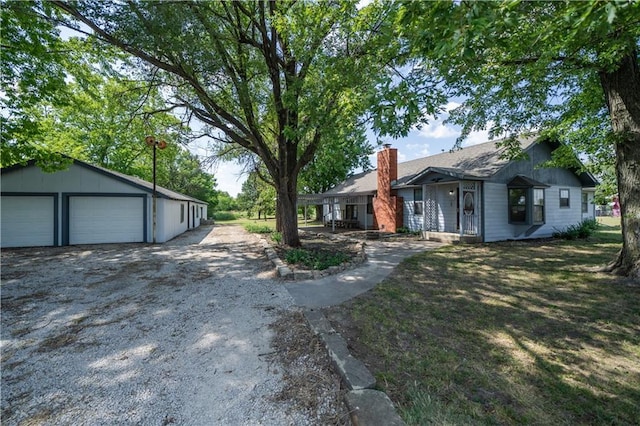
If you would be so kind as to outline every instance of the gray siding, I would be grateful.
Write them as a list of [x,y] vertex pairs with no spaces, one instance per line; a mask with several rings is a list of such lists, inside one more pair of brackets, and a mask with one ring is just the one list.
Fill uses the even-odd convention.
[[424,229],[423,220],[423,214],[418,215],[414,214],[414,189],[404,189],[398,191],[398,196],[403,198],[403,226],[407,228],[412,231],[419,231]]
[[517,175],[524,175],[540,182],[550,185],[581,187],[580,181],[576,175],[569,170],[562,168],[536,168],[537,165],[551,159],[551,148],[546,144],[534,144],[528,152],[529,159],[511,162],[507,165],[492,178],[490,182],[503,183],[507,183]]
[[[488,242],[515,239],[538,238],[550,237],[557,230],[563,229],[570,225],[578,223],[582,220],[581,207],[581,187],[559,186],[555,185],[545,189],[545,224],[529,235],[524,234],[531,227],[527,226],[509,224],[508,217],[508,196],[506,184],[501,184],[485,182],[484,187],[484,204],[486,211],[484,223],[484,241]],[[570,208],[560,208],[559,190],[567,187],[570,191]]]

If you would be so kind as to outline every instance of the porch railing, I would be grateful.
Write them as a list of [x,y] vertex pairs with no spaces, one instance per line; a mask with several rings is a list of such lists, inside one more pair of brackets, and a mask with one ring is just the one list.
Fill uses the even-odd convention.
[[463,214],[463,235],[478,235],[478,215],[474,214]]

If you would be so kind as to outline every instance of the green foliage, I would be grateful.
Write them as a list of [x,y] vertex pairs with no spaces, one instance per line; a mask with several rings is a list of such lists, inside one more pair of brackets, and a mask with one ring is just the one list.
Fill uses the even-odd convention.
[[302,264],[314,270],[323,270],[333,266],[339,266],[344,262],[349,260],[349,256],[341,252],[329,253],[329,252],[309,250],[304,248],[294,248],[286,251],[285,258],[286,262],[290,264]]
[[[383,88],[391,90],[397,82],[398,49],[403,47],[393,32],[391,17],[397,8],[393,2],[375,2],[359,10],[356,0],[340,0],[331,2],[297,2],[279,1],[170,3],[164,2],[124,2],[108,3],[93,2],[55,3],[66,14],[70,27],[80,22],[91,28],[97,39],[113,45],[136,57],[132,68],[155,85],[167,89],[169,108],[182,108],[207,125],[203,133],[211,136],[218,145],[217,152],[238,160],[250,169],[259,163],[278,192],[279,216],[287,215],[283,236],[287,243],[297,244],[298,234],[294,224],[298,178],[304,169],[310,172],[303,185],[310,188],[329,185],[326,180],[333,172],[342,177],[371,150],[364,137],[367,123],[378,110],[369,111],[373,99]],[[415,121],[394,119],[407,114],[414,118],[422,115],[414,95],[409,102],[397,97],[402,104],[387,116],[400,123],[405,134]],[[346,157],[330,164],[337,152]]]
[[247,181],[243,182],[242,190],[237,199],[239,208],[247,212],[247,217],[251,217],[257,213],[259,217],[266,217],[275,213],[276,201],[276,193],[274,187],[261,179],[255,171],[249,174]]
[[237,200],[230,195],[224,191],[220,191],[216,193],[217,197],[217,201],[216,210],[221,212],[230,211],[236,211],[240,210]]
[[[2,47],[0,51],[0,70],[2,93],[0,97],[0,107],[3,111],[0,115],[0,166],[4,167],[31,159],[35,159],[42,163],[51,159],[50,153],[38,144],[45,137],[38,121],[34,119],[30,111],[33,106],[44,101],[52,105],[61,106],[67,103],[67,86],[65,80],[64,60],[69,48],[66,43],[59,38],[59,30],[53,20],[60,15],[49,3],[16,1],[3,1],[0,25],[2,33]],[[54,156],[53,163],[60,162],[60,156]],[[39,13],[32,13],[35,8]]]
[[280,244],[282,241],[282,234],[279,232],[272,232],[271,234],[271,238],[276,244]]
[[[448,122],[460,125],[463,132],[458,144],[472,131],[488,129],[491,137],[538,133],[543,137],[565,142],[571,149],[553,158],[556,165],[574,166],[577,154],[586,156],[588,165],[601,165],[590,170],[598,175],[609,166],[614,166],[621,206],[626,213],[623,217],[623,248],[611,269],[618,274],[640,276],[640,251],[637,237],[640,233],[640,176],[637,165],[640,161],[640,66],[640,2],[606,0],[542,2],[511,0],[488,2],[445,1],[402,2],[397,28],[410,50],[420,58],[415,70],[428,70],[429,75],[438,75],[451,94],[462,98],[462,104],[450,112]],[[514,145],[507,139],[508,148]]]
[[237,219],[237,215],[232,212],[226,211],[220,211],[216,212],[213,212],[212,217],[215,221],[230,221],[235,220]]
[[562,230],[557,230],[553,233],[553,237],[567,240],[584,239],[591,237],[596,231],[598,227],[598,222],[594,219],[586,219],[579,223],[568,226]]
[[266,225],[252,224],[248,224],[244,226],[246,230],[251,233],[266,234],[270,234],[274,232],[274,229],[270,226]]

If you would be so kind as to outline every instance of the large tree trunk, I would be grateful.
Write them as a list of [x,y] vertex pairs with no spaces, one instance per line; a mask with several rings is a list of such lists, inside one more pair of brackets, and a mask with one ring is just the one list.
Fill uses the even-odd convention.
[[615,273],[640,279],[640,72],[638,67],[637,52],[634,50],[624,58],[617,70],[610,72],[600,72],[600,79],[606,98],[614,132],[617,137],[615,142],[616,160],[616,170],[621,211],[621,221],[623,240],[623,246],[616,261],[610,265],[609,270]]
[[282,233],[283,243],[291,247],[298,247],[301,245],[298,232],[297,213],[297,173],[294,172],[297,160],[297,145],[284,143],[284,148],[280,150],[279,169],[279,176],[275,179],[277,196],[276,209],[276,229]]

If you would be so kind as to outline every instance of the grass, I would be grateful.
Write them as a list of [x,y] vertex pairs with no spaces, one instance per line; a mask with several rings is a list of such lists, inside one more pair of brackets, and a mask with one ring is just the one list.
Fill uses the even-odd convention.
[[640,286],[596,270],[613,259],[620,246],[620,227],[607,217],[590,240],[559,241],[555,240],[450,246],[412,257],[399,266],[389,278],[374,290],[344,305],[326,310],[327,315],[348,339],[354,356],[364,361],[375,374],[379,387],[387,392],[408,424],[550,424],[636,424],[640,418]]

